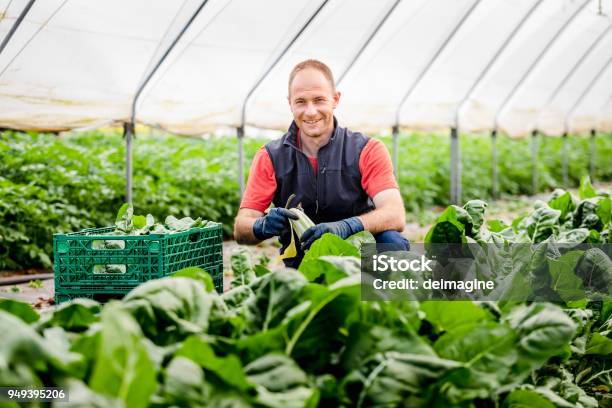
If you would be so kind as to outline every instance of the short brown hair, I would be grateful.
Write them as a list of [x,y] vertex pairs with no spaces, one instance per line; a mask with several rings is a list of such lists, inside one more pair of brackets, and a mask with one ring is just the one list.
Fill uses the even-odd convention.
[[332,72],[328,66],[322,62],[318,60],[312,59],[308,59],[297,64],[292,70],[289,77],[288,86],[289,94],[291,85],[295,77],[298,72],[305,69],[310,68],[317,70],[322,73],[325,77],[330,83],[334,92],[335,92],[335,83]]

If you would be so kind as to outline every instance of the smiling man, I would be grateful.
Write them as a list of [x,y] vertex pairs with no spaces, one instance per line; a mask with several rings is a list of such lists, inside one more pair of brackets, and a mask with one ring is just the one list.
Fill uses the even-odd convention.
[[[336,89],[331,69],[318,60],[306,60],[296,65],[289,76],[288,101],[294,119],[287,133],[282,137],[267,144],[254,157],[247,186],[235,223],[234,236],[240,244],[255,244],[265,239],[278,236],[284,250],[291,240],[288,219],[296,217],[284,207],[289,197],[295,193],[292,206],[300,202],[306,214],[317,224],[303,234],[296,259],[285,259],[286,266],[297,267],[304,253],[316,239],[328,232],[344,238],[364,230],[370,231],[379,243],[392,243],[403,249],[409,249],[408,241],[401,236],[405,223],[405,210],[394,175],[388,151],[382,142],[339,126],[333,111],[338,106],[341,94]],[[272,202],[275,208],[268,209]]]

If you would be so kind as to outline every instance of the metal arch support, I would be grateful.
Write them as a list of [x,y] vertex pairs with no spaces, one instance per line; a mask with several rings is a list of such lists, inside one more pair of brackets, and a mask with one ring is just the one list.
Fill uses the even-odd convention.
[[585,0],[570,16],[561,26],[534,60],[502,103],[495,116],[494,124],[494,128],[498,129],[499,118],[509,102],[516,93],[521,87],[537,65],[547,53],[555,42],[570,25],[571,21],[585,8],[589,1],[590,0]]
[[124,123],[123,128],[123,132],[126,142],[126,187],[125,202],[132,203],[132,176],[133,172],[132,157],[132,143],[134,132],[134,127],[133,123]]
[[398,145],[399,127],[397,126],[393,126],[392,130],[393,144],[393,167],[396,180],[399,180],[399,172],[398,174],[399,169],[398,164],[399,166],[398,159]]
[[131,122],[135,124],[135,115],[137,102],[142,92],[153,76],[177,44],[187,30],[191,25],[202,9],[207,4],[208,0],[203,0],[200,5],[186,23],[185,25],[171,43],[150,72],[145,78],[138,88],[133,99],[131,109]]
[[203,0],[202,2],[169,46],[153,68],[141,83],[138,88],[132,101],[130,119],[129,123],[124,123],[124,134],[126,141],[126,202],[131,203],[132,199],[133,172],[132,169],[132,140],[135,134],[134,128],[137,102],[144,89],[154,75],[192,23],[205,5],[208,0]]
[[554,91],[547,101],[544,107],[547,107],[556,97],[566,84],[567,82],[573,75],[591,53],[596,47],[606,36],[610,31],[612,29],[612,25],[609,25],[608,28],[603,31],[590,46],[581,56],[577,61],[572,68],[566,75]]
[[568,135],[565,131],[562,136],[562,149],[561,153],[562,157],[561,156],[562,172],[562,184],[564,188],[568,188],[569,184],[568,179]]
[[609,67],[612,62],[612,54],[610,57],[595,76],[592,79],[585,89],[576,101],[572,106],[567,115],[564,122],[564,127],[566,133],[569,127],[569,121],[572,116],[577,108],[584,99],[592,89],[593,87]]
[[11,28],[5,37],[0,45],[0,54],[1,54],[18,28],[35,2],[35,0],[30,0],[26,5],[17,18],[13,24]]
[[497,198],[499,194],[498,178],[497,157],[497,131],[494,129],[491,133],[491,149],[492,157],[492,197]]
[[450,197],[451,204],[459,205],[461,200],[461,181],[460,179],[461,167],[460,142],[457,128],[453,127],[450,134],[451,144],[450,181],[451,186]]
[[531,151],[532,155],[531,159],[532,167],[532,195],[535,195],[538,191],[539,187],[538,183],[539,179],[538,166],[538,156],[539,148],[538,131],[534,129],[531,134],[532,139],[531,140]]
[[241,123],[240,127],[244,127],[246,119],[246,107],[251,96],[267,76],[294,44],[329,1],[330,0],[323,0],[317,9],[302,26],[300,29],[274,61],[258,79],[247,94],[243,102],[241,112]]
[[596,130],[592,128],[590,132],[589,149],[589,174],[591,181],[595,181],[595,177],[596,157],[597,153],[596,144]]
[[465,104],[469,99],[476,88],[487,74],[499,57],[511,42],[527,20],[530,18],[533,13],[544,0],[538,0],[527,12],[522,18],[521,20],[515,27],[484,68],[456,108],[454,116],[454,121],[455,127],[459,127],[459,113],[463,108]]
[[244,137],[244,127],[240,126],[241,127],[237,127],[238,151],[238,178],[239,184],[240,198],[242,198],[244,193],[245,188],[244,179],[244,147],[243,143]]
[[[435,62],[446,48],[452,39],[480,2],[482,0],[476,0],[464,14],[451,30],[435,52],[424,66],[410,86],[398,105],[395,117],[395,126],[399,126],[399,116],[403,105],[407,101],[430,68]],[[458,144],[457,128],[451,130],[451,164],[450,168],[451,172],[450,177],[451,185],[450,198],[452,203],[458,202],[460,194],[460,187],[456,184],[460,182],[460,176],[455,173],[460,171]]]
[[363,44],[355,55],[342,73],[337,79],[336,84],[338,86],[364,51],[381,28],[395,9],[401,0],[396,0],[387,11],[384,16],[379,22],[368,38]]
[[459,29],[472,13],[481,0],[476,0],[450,32],[429,60],[423,67],[423,68],[419,73],[417,77],[410,86],[408,90],[401,100],[397,108],[395,124],[399,126],[399,117],[402,107],[425,75],[431,66],[439,57],[446,48]]

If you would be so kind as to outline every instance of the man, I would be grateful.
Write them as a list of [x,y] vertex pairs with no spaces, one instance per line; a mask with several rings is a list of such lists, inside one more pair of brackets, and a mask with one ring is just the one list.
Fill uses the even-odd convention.
[[[405,226],[405,210],[393,172],[388,152],[382,142],[338,126],[333,113],[340,100],[330,69],[319,60],[306,60],[296,65],[289,76],[288,100],[294,120],[288,131],[282,138],[272,141],[258,151],[253,161],[246,190],[235,221],[234,237],[241,244],[253,244],[278,235],[284,250],[291,240],[287,219],[296,217],[284,208],[289,197],[295,194],[291,207],[299,203],[316,225],[302,235],[297,258],[285,260],[286,266],[297,267],[304,253],[316,239],[328,232],[344,238],[364,230],[370,231],[379,243],[392,243],[408,250],[408,241],[399,234]],[[265,212],[272,201],[275,207]]]

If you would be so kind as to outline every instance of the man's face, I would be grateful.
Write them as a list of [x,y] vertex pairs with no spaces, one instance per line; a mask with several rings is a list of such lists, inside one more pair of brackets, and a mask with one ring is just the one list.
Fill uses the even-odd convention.
[[330,134],[333,129],[333,111],[339,102],[340,92],[334,92],[331,84],[321,72],[315,69],[309,68],[297,72],[291,84],[288,99],[296,124],[305,136],[316,138]]

